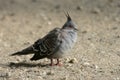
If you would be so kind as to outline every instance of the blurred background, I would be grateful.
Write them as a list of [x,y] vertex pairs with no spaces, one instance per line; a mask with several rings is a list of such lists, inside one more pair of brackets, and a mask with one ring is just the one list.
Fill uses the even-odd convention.
[[[4,75],[5,74],[9,74],[6,76],[9,76],[9,80],[35,80],[33,79],[40,80],[56,80],[54,79],[61,80],[102,80],[100,79],[107,80],[120,80],[120,0],[0,0],[0,74]],[[63,60],[62,60],[65,65],[61,68],[57,67],[53,68],[43,67],[38,66],[35,64],[40,63],[45,64],[50,62],[47,59],[34,62],[30,62],[29,57],[30,59],[31,55],[25,56],[21,56],[9,57],[9,54],[11,54],[24,48],[34,43],[37,39],[41,38],[51,30],[56,27],[62,27],[63,25],[66,21],[66,17],[64,13],[64,11],[68,11],[71,17],[78,27],[79,31],[78,32],[78,40],[74,48],[68,58],[63,58]],[[10,66],[9,66],[11,62],[15,64],[16,63],[22,62],[22,61],[30,64],[19,64],[19,68],[15,66],[11,68]],[[75,59],[75,63],[69,63],[70,59]],[[29,68],[24,66],[26,65],[30,67]],[[29,66],[33,66],[36,65],[35,67],[31,67]],[[4,65],[9,65],[7,66],[2,66]],[[68,78],[71,77],[70,79]]]

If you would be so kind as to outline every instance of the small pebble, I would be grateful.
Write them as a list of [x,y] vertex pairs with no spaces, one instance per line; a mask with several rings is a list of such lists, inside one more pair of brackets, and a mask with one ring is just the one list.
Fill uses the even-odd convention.
[[91,38],[88,38],[88,40],[91,40]]
[[98,69],[99,68],[96,64],[95,67],[95,69]]
[[71,67],[73,65],[71,64],[67,64],[66,67]]
[[112,74],[115,72],[111,71],[109,72]]
[[12,66],[16,64],[12,62],[11,61],[9,65]]
[[29,42],[25,42],[24,45],[29,45],[31,43]]
[[103,73],[105,72],[101,70],[97,72]]
[[83,34],[87,33],[87,31],[82,31]]
[[65,77],[60,79],[61,80],[68,80],[68,77],[66,75]]
[[54,73],[55,72],[51,71],[46,74],[48,75],[54,75]]
[[116,27],[111,28],[114,30],[119,29]]
[[55,7],[56,9],[60,9],[60,5],[56,5]]
[[116,38],[120,38],[120,35],[119,35],[117,36],[116,37]]
[[66,59],[65,57],[65,62],[69,62],[70,60],[71,59],[67,57]]
[[48,25],[51,25],[53,23],[49,21],[48,20]]
[[10,13],[9,16],[15,16],[15,13]]
[[82,7],[81,6],[77,6],[76,9],[78,10],[82,10]]
[[76,58],[74,58],[70,60],[69,63],[78,63],[78,62]]
[[42,28],[42,26],[40,25],[36,26],[39,28]]
[[0,77],[5,77],[5,78],[9,77],[9,74],[5,72],[0,72]]
[[92,13],[97,14],[99,14],[101,12],[100,9],[96,8],[92,11]]
[[82,64],[85,66],[90,66],[90,63],[86,62]]

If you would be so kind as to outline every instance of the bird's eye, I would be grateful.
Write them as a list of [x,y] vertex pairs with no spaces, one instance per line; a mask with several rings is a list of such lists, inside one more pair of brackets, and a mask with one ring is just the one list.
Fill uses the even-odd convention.
[[70,28],[72,28],[72,25],[69,25]]

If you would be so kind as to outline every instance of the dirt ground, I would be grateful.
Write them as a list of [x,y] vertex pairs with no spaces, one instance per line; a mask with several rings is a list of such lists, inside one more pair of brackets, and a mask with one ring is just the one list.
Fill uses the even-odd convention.
[[[120,80],[120,0],[0,0],[0,80]],[[78,38],[77,42],[75,46],[69,54],[65,57],[61,59],[63,65],[62,67],[56,66],[50,67],[52,66],[45,65],[50,63],[49,59],[44,59],[36,61],[32,61],[28,60],[32,57],[32,55],[22,56],[15,56],[13,57],[9,56],[9,55],[26,47],[32,44],[38,39],[42,37],[55,27],[62,27],[62,25],[66,22],[66,18],[64,14],[64,10],[70,11],[69,12],[73,20],[77,25],[79,30],[78,33]]]

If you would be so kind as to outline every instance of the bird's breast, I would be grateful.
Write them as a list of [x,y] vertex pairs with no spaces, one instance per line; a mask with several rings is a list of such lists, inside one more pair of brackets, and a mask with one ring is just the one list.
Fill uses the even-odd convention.
[[71,49],[74,45],[76,41],[77,37],[77,33],[72,31],[68,31],[70,32],[66,32],[62,34],[61,35],[62,39],[61,37],[62,41],[62,44],[61,42],[60,49],[61,53],[65,53]]
[[76,41],[77,37],[77,33],[75,32],[63,32],[65,33],[61,33],[59,37],[59,38],[61,41],[61,43],[58,50],[53,54],[47,58],[61,58],[66,55],[65,52],[66,54],[69,50],[70,52],[70,50],[74,45],[74,44]]

